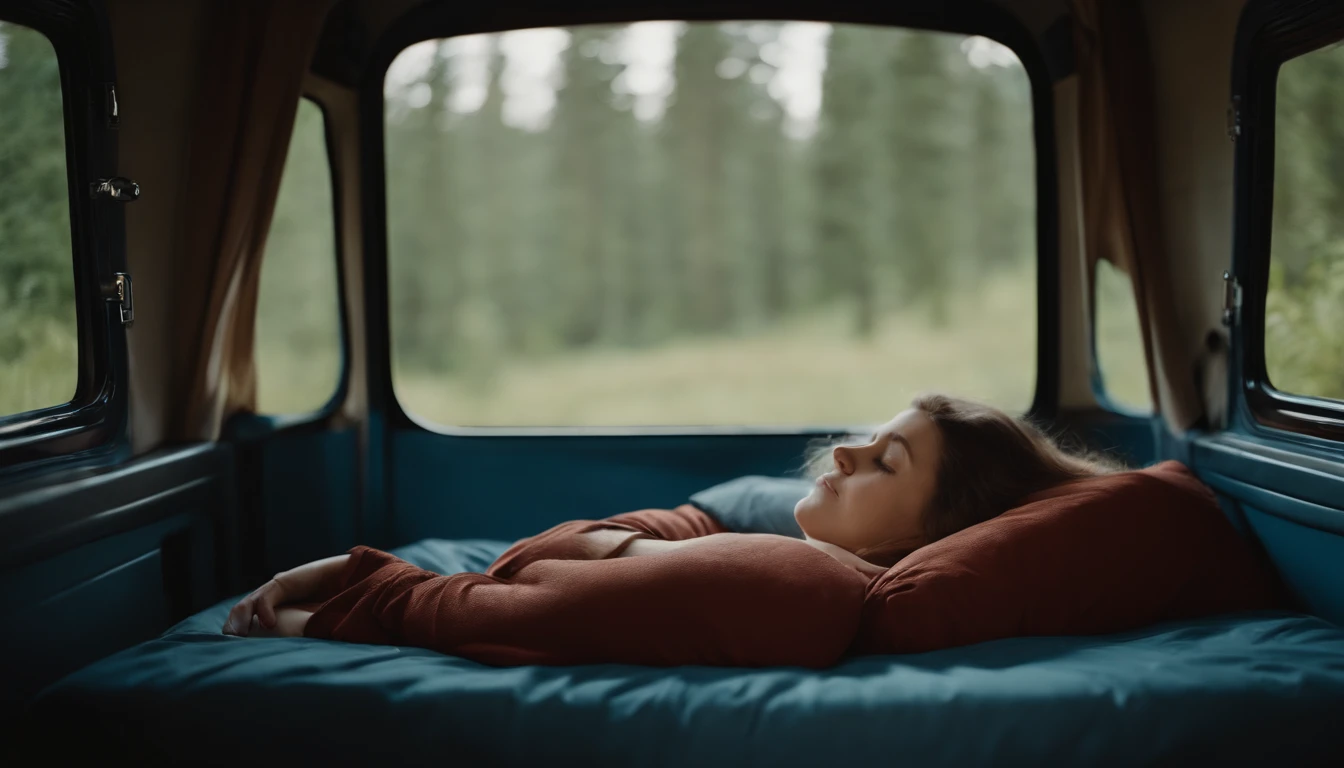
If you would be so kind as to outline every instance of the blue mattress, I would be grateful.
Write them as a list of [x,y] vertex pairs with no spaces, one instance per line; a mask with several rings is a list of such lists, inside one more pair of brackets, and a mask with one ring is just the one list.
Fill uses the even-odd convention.
[[[309,639],[240,639],[219,634],[231,599],[188,619],[161,636],[89,666],[46,689],[29,710],[36,733],[58,732],[74,720],[82,743],[207,763],[303,760],[440,765],[821,765],[866,763],[924,765],[1199,762],[1211,759],[1302,763],[1344,760],[1344,630],[1313,617],[1282,613],[1244,614],[1156,626],[1124,635],[1014,639],[918,655],[859,658],[822,672],[791,668],[763,670],[692,667],[666,669],[620,666],[494,668],[416,648],[356,645]],[[482,541],[424,541],[397,551],[398,555],[441,573],[484,569],[507,544]]]

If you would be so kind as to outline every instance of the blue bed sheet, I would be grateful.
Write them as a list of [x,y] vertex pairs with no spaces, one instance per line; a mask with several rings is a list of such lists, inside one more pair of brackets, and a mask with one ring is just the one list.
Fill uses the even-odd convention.
[[[958,765],[1197,763],[1214,760],[1314,763],[1344,760],[1344,630],[1313,617],[1283,613],[1243,614],[1161,625],[1121,635],[1014,639],[918,655],[857,658],[827,671],[690,667],[663,669],[619,665],[495,668],[417,648],[357,645],[310,639],[240,639],[219,634],[231,599],[190,618],[159,637],[91,665],[45,690],[30,709],[32,728],[49,733],[76,719],[81,740],[205,763],[302,762],[447,765],[830,765],[859,764]],[[482,571],[506,545],[501,541],[424,541],[397,551],[402,557],[439,572]]]

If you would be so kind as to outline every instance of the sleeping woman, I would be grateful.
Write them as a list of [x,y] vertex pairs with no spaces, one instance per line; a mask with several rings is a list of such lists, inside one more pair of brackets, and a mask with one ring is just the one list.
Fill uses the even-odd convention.
[[483,573],[437,575],[368,546],[284,571],[235,604],[222,630],[230,635],[326,638],[364,643],[420,646],[494,665],[603,663],[830,666],[842,658],[857,630],[866,584],[913,550],[1011,509],[1020,499],[1058,484],[1119,469],[1104,462],[1068,454],[1032,425],[986,405],[937,394],[922,396],[866,440],[845,442],[814,457],[816,484],[793,512],[806,538],[730,532],[691,504],[672,510],[643,510],[600,520],[571,521],[514,544]]

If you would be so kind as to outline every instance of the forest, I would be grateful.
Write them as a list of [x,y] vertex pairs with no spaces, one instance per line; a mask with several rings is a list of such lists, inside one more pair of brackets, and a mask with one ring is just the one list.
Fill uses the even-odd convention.
[[401,400],[413,411],[447,423],[851,423],[882,419],[920,389],[948,388],[1022,410],[1030,404],[1035,374],[1035,194],[1030,83],[1012,52],[981,38],[844,25],[757,23],[653,24],[551,30],[431,42],[407,51],[390,74],[386,96],[387,176],[394,371]]
[[1282,391],[1344,400],[1344,121],[1344,44],[1337,43],[1286,62],[1280,69],[1276,91],[1274,188],[1269,289],[1266,299],[1265,356],[1270,382]]
[[[863,26],[768,22],[700,23],[651,22],[470,36],[423,43],[405,50],[387,73],[385,115],[388,258],[394,385],[402,406],[424,421],[460,425],[853,425],[885,420],[918,390],[945,389],[1023,412],[1034,393],[1036,345],[1036,193],[1030,81],[1012,51],[984,38]],[[0,34],[0,275],[0,415],[59,404],[74,392],[77,357],[59,71],[49,43],[29,30],[3,24]],[[1271,380],[1290,391],[1343,398],[1344,238],[1330,212],[1344,192],[1344,120],[1329,91],[1341,58],[1324,50],[1289,63],[1280,82],[1279,130],[1297,139],[1279,144],[1273,281],[1268,322]],[[331,183],[320,108],[305,100],[299,111],[263,266],[258,319],[259,411],[277,413],[319,409],[334,392],[342,366]],[[1150,407],[1133,301],[1125,276],[1102,263],[1097,286],[1097,351],[1106,391],[1118,403],[1144,411]]]

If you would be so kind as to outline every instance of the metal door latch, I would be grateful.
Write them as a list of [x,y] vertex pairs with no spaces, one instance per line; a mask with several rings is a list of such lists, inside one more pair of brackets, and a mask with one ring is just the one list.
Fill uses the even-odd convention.
[[140,198],[141,191],[139,185],[132,180],[120,176],[107,179],[101,179],[90,184],[91,197],[107,199],[118,202],[132,202]]
[[104,114],[107,127],[111,129],[115,129],[119,128],[119,106],[115,84],[107,82],[104,86]]
[[103,296],[107,302],[118,304],[120,320],[123,326],[130,327],[134,320],[134,311],[133,288],[130,274],[118,272],[113,275],[113,280],[103,286]]
[[1235,277],[1228,271],[1224,271],[1223,278],[1225,287],[1222,317],[1222,324],[1227,327],[1231,327],[1236,321],[1241,304],[1241,287]]

